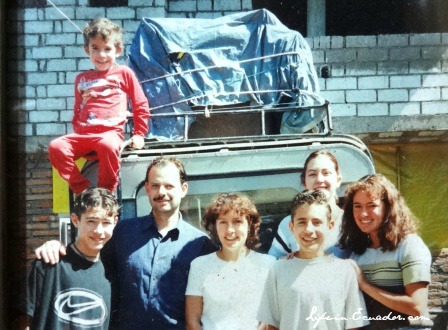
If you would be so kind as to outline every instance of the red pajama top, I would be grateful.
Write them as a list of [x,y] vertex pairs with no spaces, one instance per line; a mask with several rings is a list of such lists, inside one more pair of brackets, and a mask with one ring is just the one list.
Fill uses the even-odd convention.
[[130,68],[124,65],[115,64],[110,70],[106,71],[89,70],[81,73],[75,78],[75,96],[74,115],[72,121],[74,132],[80,134],[97,133],[101,133],[106,131],[115,130],[123,136],[124,126],[126,122],[128,101],[130,99],[133,111],[134,135],[145,136],[148,131],[149,109],[149,105],[135,74]]

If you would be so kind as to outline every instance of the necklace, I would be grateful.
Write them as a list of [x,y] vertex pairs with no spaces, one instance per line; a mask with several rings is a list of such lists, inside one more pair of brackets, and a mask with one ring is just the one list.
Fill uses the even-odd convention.
[[97,261],[99,258],[99,254],[96,256],[89,256],[85,254],[81,251],[79,249],[76,245],[76,243],[75,242],[72,246],[74,250],[77,254],[90,261]]

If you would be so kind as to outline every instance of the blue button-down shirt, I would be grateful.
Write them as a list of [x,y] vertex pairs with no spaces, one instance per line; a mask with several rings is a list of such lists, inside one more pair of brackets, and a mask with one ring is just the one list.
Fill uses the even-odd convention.
[[113,302],[112,319],[112,328],[119,329],[178,329],[185,328],[185,293],[191,261],[197,257],[214,251],[214,247],[208,237],[202,232],[180,219],[176,228],[170,230],[164,238],[159,232],[152,213],[148,216],[120,221],[115,228],[111,239],[102,251],[102,258],[106,268],[106,273],[112,284],[112,298]]

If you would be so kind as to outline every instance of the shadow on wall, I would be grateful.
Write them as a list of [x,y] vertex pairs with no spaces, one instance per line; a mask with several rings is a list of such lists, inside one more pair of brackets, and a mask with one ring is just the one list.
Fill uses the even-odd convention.
[[6,122],[4,126],[6,139],[5,163],[6,179],[6,195],[5,220],[3,224],[6,234],[4,271],[3,275],[5,292],[1,294],[5,304],[2,309],[8,319],[4,321],[8,329],[18,328],[15,322],[24,305],[26,293],[27,256],[32,254],[31,250],[26,248],[31,244],[35,246],[41,243],[35,236],[40,234],[37,225],[34,231],[26,221],[31,218],[37,222],[41,220],[39,212],[45,213],[49,217],[48,208],[39,210],[37,206],[41,204],[48,205],[48,200],[40,199],[33,193],[42,188],[42,180],[33,181],[29,179],[40,175],[35,160],[44,167],[46,162],[46,155],[26,155],[25,135],[32,135],[31,125],[27,124],[29,113],[27,108],[36,102],[36,86],[27,86],[27,79],[28,72],[36,71],[38,68],[31,69],[27,67],[26,52],[23,39],[18,36],[24,28],[25,15],[24,10],[17,10],[16,6],[39,7],[46,6],[46,1],[10,1],[3,7],[6,13],[5,36],[4,43],[8,61],[2,72],[6,72],[5,93],[6,104],[4,118]]

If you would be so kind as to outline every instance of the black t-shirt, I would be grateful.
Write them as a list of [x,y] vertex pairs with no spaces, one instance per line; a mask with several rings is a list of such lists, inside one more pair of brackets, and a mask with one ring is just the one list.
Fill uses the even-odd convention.
[[33,318],[32,329],[107,329],[109,324],[111,291],[109,282],[105,277],[104,268],[101,260],[94,262],[89,261],[75,253],[70,245],[66,256],[62,257],[59,263],[55,265],[46,264],[38,259],[34,261],[28,278],[27,307],[27,314]]

